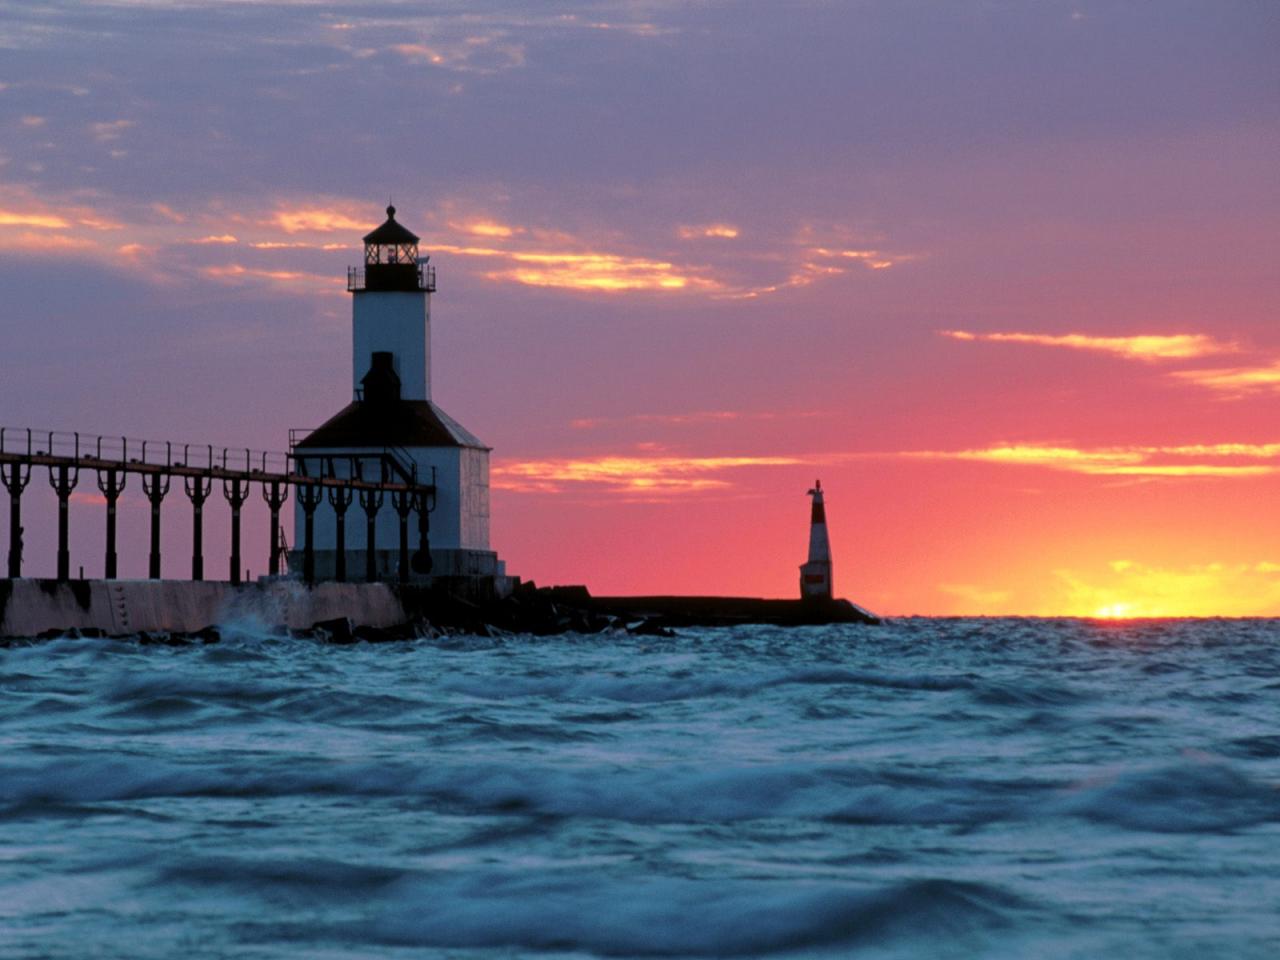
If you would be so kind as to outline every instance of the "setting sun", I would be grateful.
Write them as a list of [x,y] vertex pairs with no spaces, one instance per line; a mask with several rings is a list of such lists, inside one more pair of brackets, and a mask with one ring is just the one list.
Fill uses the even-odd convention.
[[1099,619],[1128,619],[1139,615],[1135,613],[1135,605],[1130,603],[1118,602],[1099,607],[1092,616]]

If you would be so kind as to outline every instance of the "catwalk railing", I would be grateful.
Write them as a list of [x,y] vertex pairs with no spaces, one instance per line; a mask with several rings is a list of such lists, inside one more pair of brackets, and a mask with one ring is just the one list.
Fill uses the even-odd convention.
[[[310,454],[295,447],[296,432],[291,432],[289,453],[60,432],[0,427],[0,479],[10,498],[8,577],[21,577],[24,546],[21,500],[35,469],[44,468],[58,500],[57,579],[70,580],[69,521],[71,496],[83,471],[93,471],[106,508],[105,578],[117,578],[116,522],[117,503],[131,475],[137,475],[150,507],[149,577],[160,579],[161,503],[178,477],[192,506],[192,580],[204,580],[203,535],[204,506],[218,481],[231,512],[230,581],[241,582],[241,510],[256,483],[270,511],[269,575],[280,575],[283,550],[279,515],[292,487],[304,515],[303,580],[315,580],[314,513],[326,499],[334,508],[337,560],[334,579],[346,580],[345,511],[357,496],[367,517],[366,580],[375,580],[375,520],[388,494],[399,519],[399,579],[408,580],[410,570],[430,571],[429,516],[435,505],[435,476],[419,478],[417,466],[404,450],[389,447],[342,454]],[[408,548],[409,517],[417,513],[420,548],[411,560]]]

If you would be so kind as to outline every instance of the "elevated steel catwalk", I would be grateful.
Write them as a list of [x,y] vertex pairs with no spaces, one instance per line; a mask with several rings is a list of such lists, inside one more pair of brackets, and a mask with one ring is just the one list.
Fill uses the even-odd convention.
[[[179,477],[194,509],[192,580],[203,579],[202,536],[202,507],[218,480],[232,511],[231,581],[240,582],[239,531],[240,510],[253,484],[259,484],[271,512],[270,574],[279,574],[279,512],[292,486],[309,520],[315,506],[325,497],[347,502],[358,492],[366,503],[381,505],[383,494],[391,494],[403,527],[400,577],[408,579],[407,526],[409,513],[418,512],[420,529],[427,530],[426,516],[434,507],[436,489],[434,469],[429,483],[418,477],[417,466],[404,451],[389,448],[343,454],[285,453],[64,432],[0,427],[0,480],[10,496],[10,537],[8,577],[20,578],[23,548],[21,499],[34,467],[48,468],[50,483],[59,498],[58,580],[69,579],[68,523],[69,501],[82,470],[94,470],[107,505],[107,549],[105,569],[107,579],[116,577],[115,536],[116,502],[130,474],[138,475],[151,506],[151,578],[160,578],[160,504],[168,492],[170,478]],[[313,546],[308,536],[304,549],[304,579],[312,580]]]

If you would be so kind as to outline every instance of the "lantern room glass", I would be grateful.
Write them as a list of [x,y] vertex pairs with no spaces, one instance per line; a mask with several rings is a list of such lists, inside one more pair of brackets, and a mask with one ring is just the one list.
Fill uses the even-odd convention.
[[416,264],[418,257],[418,243],[384,244],[371,243],[365,245],[365,266],[383,264]]

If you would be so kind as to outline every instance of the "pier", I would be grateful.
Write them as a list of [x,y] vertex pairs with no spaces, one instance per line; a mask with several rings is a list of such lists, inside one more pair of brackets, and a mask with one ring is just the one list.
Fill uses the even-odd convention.
[[[419,467],[408,453],[391,446],[323,453],[299,450],[292,431],[288,453],[52,431],[0,427],[0,479],[9,498],[8,578],[21,578],[24,552],[23,499],[33,477],[43,470],[58,501],[56,581],[70,581],[70,499],[85,473],[92,472],[105,502],[105,580],[117,579],[117,501],[134,476],[150,504],[149,579],[161,579],[160,534],[163,502],[171,490],[184,492],[191,505],[192,538],[191,581],[204,580],[203,536],[205,505],[218,486],[229,508],[231,526],[230,583],[239,584],[242,578],[240,513],[256,484],[270,512],[270,541],[266,551],[269,576],[280,576],[283,547],[279,512],[292,492],[305,516],[301,576],[308,584],[315,581],[314,511],[326,500],[335,507],[338,543],[343,542],[345,509],[357,496],[371,526],[385,498],[390,500],[400,523],[398,579],[407,583],[413,561],[409,553],[409,518],[417,516],[420,552],[428,549],[429,516],[435,505],[435,471],[420,475]],[[347,580],[345,564],[340,564],[331,580]],[[374,580],[377,574],[370,563],[361,579]]]

